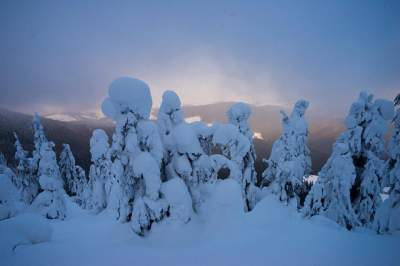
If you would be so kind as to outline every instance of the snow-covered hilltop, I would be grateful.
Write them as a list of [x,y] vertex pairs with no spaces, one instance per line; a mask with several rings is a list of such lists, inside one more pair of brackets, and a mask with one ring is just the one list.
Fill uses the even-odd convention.
[[[256,155],[253,140],[254,134],[249,124],[252,109],[245,103],[235,103],[226,111],[227,123],[206,124],[200,121],[186,122],[179,96],[173,91],[165,90],[155,123],[150,118],[152,99],[149,86],[143,81],[128,77],[122,77],[112,82],[102,106],[103,113],[115,122],[116,127],[111,140],[103,130],[95,129],[90,140],[91,166],[88,174],[77,164],[69,144],[64,144],[58,161],[54,149],[54,143],[48,140],[37,114],[33,119],[34,139],[34,150],[31,155],[23,148],[16,133],[14,163],[8,163],[0,152],[0,229],[2,234],[0,263],[23,265],[24,260],[34,259],[31,265],[50,265],[55,254],[81,248],[87,251],[86,260],[73,263],[106,265],[117,261],[110,259],[96,260],[96,251],[111,249],[114,253],[109,255],[125,265],[134,258],[147,264],[158,264],[157,260],[147,260],[155,254],[165,256],[166,249],[173,253],[167,263],[176,264],[179,250],[187,246],[188,256],[195,256],[195,248],[208,255],[193,264],[220,264],[215,252],[220,252],[221,260],[240,265],[247,261],[252,264],[265,265],[268,259],[273,265],[302,264],[330,265],[334,262],[341,265],[351,265],[356,260],[372,265],[381,261],[384,265],[394,265],[400,262],[395,246],[399,244],[400,212],[400,101],[374,100],[373,96],[363,92],[351,108],[346,120],[346,131],[341,134],[334,145],[332,154],[317,177],[309,178],[311,171],[311,157],[308,145],[308,124],[304,116],[310,102],[299,100],[295,105],[291,114],[282,113],[282,134],[275,142],[269,159],[265,160],[267,167],[261,179],[257,180],[255,165]],[[341,259],[323,260],[325,238],[333,238],[326,245],[333,250],[339,249]],[[363,257],[359,252],[351,253],[342,247],[348,245],[364,247],[372,257]],[[384,137],[387,132],[389,123],[393,123],[394,131],[387,150]],[[278,245],[287,246],[294,257],[277,260],[283,251]],[[80,234],[87,238],[75,247],[67,247],[80,239]],[[129,254],[132,246],[134,256],[122,256],[124,249]],[[175,237],[177,242],[168,248],[167,242]],[[39,264],[39,252],[48,253]],[[18,246],[48,242],[30,247],[18,248]],[[53,240],[63,243],[58,248],[52,244]],[[392,235],[379,236],[375,233]],[[385,249],[375,249],[379,245]]]

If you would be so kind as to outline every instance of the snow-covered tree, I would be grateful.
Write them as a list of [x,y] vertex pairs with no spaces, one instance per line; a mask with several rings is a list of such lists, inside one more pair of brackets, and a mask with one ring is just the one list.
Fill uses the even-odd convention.
[[166,201],[160,198],[160,166],[163,155],[161,141],[156,126],[149,119],[152,103],[152,99],[148,85],[142,81],[133,78],[123,77],[112,82],[109,89],[109,97],[103,102],[102,109],[104,114],[116,121],[116,130],[113,136],[113,141],[111,149],[111,158],[112,162],[111,175],[113,180],[108,207],[114,213],[116,218],[121,221],[131,220],[131,227],[138,235],[145,235],[150,229],[153,222],[157,222],[165,216],[168,207]]
[[[387,130],[387,121],[393,117],[393,103],[383,100],[374,100],[372,95],[362,92],[356,102],[352,104],[350,111],[346,119],[346,125],[347,129],[338,139],[332,155],[320,173],[319,179],[313,187],[306,200],[304,211],[305,215],[323,214],[349,229],[359,225],[374,226],[379,231],[385,223],[386,207],[380,208],[381,200],[381,183],[384,179],[384,164],[383,157],[385,149],[384,136]],[[379,221],[375,221],[375,215],[379,216]],[[377,215],[377,209],[381,209],[380,214]],[[327,212],[334,205],[333,211]]]
[[163,100],[158,115],[157,123],[165,151],[163,159],[163,165],[165,168],[165,179],[168,180],[175,178],[180,178],[185,182],[192,197],[194,207],[197,211],[203,201],[201,193],[201,187],[203,183],[211,181],[213,176],[213,167],[212,162],[207,154],[203,150],[200,144],[195,131],[192,127],[184,121],[182,112],[180,99],[176,93],[172,91],[165,91],[163,95]]
[[64,192],[62,183],[60,178],[55,178],[54,176],[40,175],[39,182],[40,186],[43,191],[35,198],[32,204],[32,208],[37,210],[45,217],[49,219],[59,219],[63,220],[66,215],[66,208],[64,198],[65,192]]
[[17,134],[14,132],[15,141],[15,145],[16,153],[15,151],[16,169],[16,173],[14,181],[13,181],[17,188],[20,190],[22,199],[26,204],[30,204],[36,196],[38,192],[39,187],[38,180],[32,176],[31,164],[31,160],[28,156],[28,152],[23,149]]
[[75,166],[76,176],[76,181],[74,184],[73,191],[75,191],[76,195],[75,200],[82,206],[84,205],[85,195],[84,193],[88,183],[85,170],[80,166],[78,165]]
[[388,151],[389,159],[386,165],[385,170],[385,176],[386,178],[383,186],[387,186],[393,188],[400,176],[400,93],[395,99],[394,104],[398,107],[395,115],[392,121],[393,127],[393,131],[391,139],[388,146]]
[[399,175],[394,187],[392,189],[389,196],[379,207],[376,212],[373,227],[378,233],[389,233],[400,230],[400,180]]
[[283,132],[279,139],[274,142],[270,157],[267,161],[267,168],[263,173],[263,184],[271,187],[272,192],[278,195],[281,201],[288,203],[292,198],[297,198],[297,207],[300,207],[300,195],[302,192],[304,177],[308,176],[311,171],[311,162],[310,151],[307,145],[308,135],[308,125],[305,119],[304,115],[309,104],[306,100],[301,100],[296,103],[290,116],[287,116],[282,110],[283,120],[282,118]]
[[75,160],[74,156],[70,148],[69,144],[63,144],[63,149],[60,155],[59,166],[60,170],[60,174],[64,184],[64,188],[67,194],[71,196],[75,196],[77,193],[76,189],[78,180],[77,179]]
[[43,127],[41,124],[40,117],[37,113],[35,113],[33,119],[33,125],[32,123],[34,135],[33,138],[34,145],[34,149],[32,153],[32,159],[31,164],[32,174],[37,181],[40,174],[39,173],[39,163],[41,158],[40,154],[40,150],[42,146],[43,143],[47,143],[48,141],[46,137],[44,132]]
[[[19,208],[18,207],[19,195],[18,190],[10,178],[9,174],[0,172],[0,221],[4,219],[7,219],[14,216],[17,212]],[[2,161],[4,158],[2,153],[0,151],[0,171],[4,168],[4,161]]]
[[7,161],[3,153],[0,151],[0,171],[2,171],[1,173],[3,172],[6,165],[7,165]]
[[105,131],[101,129],[97,129],[93,131],[92,136],[90,140],[90,145],[91,159],[92,163],[90,167],[87,196],[86,197],[86,208],[92,209],[96,212],[103,210],[107,205],[107,198],[110,192],[111,184],[111,165],[109,148],[109,139]]
[[218,124],[207,125],[207,124],[201,121],[197,121],[190,123],[190,124],[192,128],[196,134],[199,141],[201,147],[205,154],[210,155],[211,155],[214,147],[214,145],[212,141],[214,132],[218,126]]
[[392,119],[394,111],[392,102],[380,99],[374,100],[372,95],[362,91],[357,101],[352,104],[350,111],[345,121],[347,129],[345,133],[349,143],[350,150],[356,170],[356,176],[355,183],[352,189],[352,199],[353,207],[360,220],[363,225],[371,225],[380,202],[381,183],[384,183],[384,179],[383,172],[385,165],[383,158],[385,150],[385,142],[384,137],[388,128],[388,121]]
[[248,120],[251,114],[251,110],[249,105],[241,102],[239,102],[232,105],[230,109],[226,112],[230,123],[234,125],[238,128],[240,133],[247,137],[250,144],[250,149],[246,154],[243,159],[243,164],[242,173],[243,177],[242,182],[242,186],[246,197],[246,201],[247,209],[249,210],[253,209],[255,205],[257,200],[257,196],[258,188],[256,187],[257,179],[257,175],[254,164],[256,159],[256,154],[254,145],[253,140],[253,132],[249,124]]
[[34,144],[35,148],[33,152],[32,166],[34,177],[39,179],[40,188],[43,190],[33,201],[32,206],[40,211],[45,217],[53,219],[64,219],[65,215],[65,205],[64,198],[65,192],[63,188],[63,182],[61,178],[59,168],[57,163],[56,156],[54,149],[54,143],[47,140],[42,126],[40,122],[40,118],[36,113],[33,120],[34,136]]
[[351,199],[350,192],[356,177],[356,173],[346,136],[342,134],[333,146],[333,152],[327,162],[319,173],[319,177],[306,198],[303,210],[304,215],[308,217],[318,214],[324,215],[341,225],[349,229],[353,228],[359,225],[359,220],[353,209]]
[[11,181],[15,180],[15,175],[13,171],[8,167],[7,160],[2,152],[0,150],[0,174],[3,174],[7,176]]
[[191,196],[185,183],[181,178],[174,178],[162,183],[161,188],[161,192],[164,197],[170,206],[168,211],[169,215],[169,219],[173,220],[174,222],[178,222],[183,224],[188,222],[191,218],[193,213],[192,200]]
[[389,159],[386,165],[385,172],[386,181],[384,185],[390,187],[390,192],[389,196],[378,209],[376,215],[376,219],[374,219],[374,229],[379,233],[392,232],[400,229],[400,94],[394,99],[394,104],[398,107],[395,115],[392,121],[393,125],[393,132],[391,140],[388,147]]
[[213,135],[213,144],[220,149],[222,154],[232,162],[228,162],[219,157],[213,156],[212,157],[217,166],[221,165],[221,163],[231,171],[229,177],[235,179],[240,185],[242,189],[242,194],[244,202],[245,210],[249,210],[248,202],[253,202],[252,194],[247,194],[246,187],[247,189],[248,183],[244,177],[245,161],[246,154],[247,156],[250,151],[250,142],[246,136],[242,134],[236,126],[232,124],[219,124],[216,129]]

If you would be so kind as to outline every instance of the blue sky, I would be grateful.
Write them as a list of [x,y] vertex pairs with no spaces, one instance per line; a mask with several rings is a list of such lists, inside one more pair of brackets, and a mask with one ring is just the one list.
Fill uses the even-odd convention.
[[0,3],[0,106],[26,112],[78,111],[99,109],[102,99],[106,96],[109,83],[116,77],[127,75],[145,80],[151,87],[155,105],[158,105],[163,91],[168,88],[177,91],[185,104],[197,104],[231,100],[241,100],[257,104],[291,104],[299,98],[311,100],[311,107],[328,112],[345,113],[360,90],[368,90],[378,97],[393,98],[400,88],[400,1],[186,1],[2,1]]

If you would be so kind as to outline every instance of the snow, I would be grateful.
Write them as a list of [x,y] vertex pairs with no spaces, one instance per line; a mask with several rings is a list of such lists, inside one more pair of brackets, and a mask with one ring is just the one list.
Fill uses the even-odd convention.
[[1,263],[2,258],[6,256],[12,256],[18,253],[19,249],[23,249],[24,245],[28,245],[37,244],[50,241],[53,231],[49,221],[36,214],[32,213],[25,213],[4,221],[0,222],[0,233],[1,237],[0,246],[0,265],[6,265]]
[[67,114],[50,114],[52,115],[47,115],[45,116],[46,118],[60,121],[67,122],[77,121],[77,119]]
[[187,123],[200,122],[202,120],[200,116],[193,116],[185,118],[185,120]]
[[142,176],[145,182],[146,194],[148,197],[154,200],[158,199],[161,186],[160,174],[160,170],[158,164],[152,156],[147,152],[141,152],[133,161],[132,168],[135,175],[138,176]]
[[90,151],[92,158],[93,162],[94,161],[100,158],[106,153],[109,148],[109,139],[105,131],[101,129],[95,129],[92,134],[92,136],[90,140]]
[[15,209],[17,208],[16,203],[18,199],[18,191],[8,176],[3,174],[0,174],[0,220],[6,219],[11,217],[14,216],[17,210]]
[[185,223],[189,222],[193,214],[192,201],[190,194],[184,182],[181,178],[175,178],[163,183],[161,188],[161,192],[168,203],[170,207],[169,211],[170,214],[169,219],[176,221],[180,223]]
[[[104,113],[117,123],[110,148],[108,137],[103,130],[95,130],[90,141],[91,164],[88,183],[83,169],[76,165],[69,145],[65,144],[58,164],[53,142],[47,140],[38,115],[34,117],[34,150],[30,159],[16,136],[16,169],[8,166],[0,151],[0,265],[220,265],[397,265],[399,261],[400,230],[399,127],[399,109],[393,121],[395,128],[389,147],[389,159],[385,161],[385,133],[394,114],[393,102],[383,100],[374,100],[372,95],[363,92],[352,106],[346,121],[347,131],[340,135],[333,147],[333,152],[318,176],[309,176],[311,169],[310,151],[307,146],[308,126],[304,116],[309,104],[306,100],[297,101],[290,116],[282,111],[282,135],[274,144],[262,184],[271,186],[259,188],[254,165],[256,158],[253,138],[257,137],[249,125],[251,110],[248,104],[237,102],[226,112],[229,123],[208,125],[200,121],[189,123],[185,121],[179,97],[174,91],[165,91],[156,124],[149,120],[152,102],[149,86],[142,81],[124,76],[112,82],[102,108]],[[218,177],[222,168],[229,168],[229,177],[223,180]],[[388,186],[387,199],[382,203],[381,194],[383,186]],[[28,198],[24,193],[25,184],[29,189]],[[355,188],[359,195],[353,196]]]
[[256,139],[264,140],[264,138],[261,132],[254,132],[253,134],[253,138]]
[[191,128],[189,124],[185,123],[181,123],[173,128],[172,133],[172,137],[173,139],[178,152],[183,154],[184,153],[188,153],[201,154],[202,150],[199,143],[195,133],[193,129]]
[[389,120],[393,118],[394,114],[394,106],[393,101],[390,101],[382,99],[377,99],[376,101],[375,99],[375,104],[377,107],[384,120]]
[[207,222],[216,223],[221,223],[221,221],[225,221],[231,219],[239,219],[244,213],[244,203],[242,195],[241,185],[236,180],[232,179],[225,179],[227,180],[222,180],[217,183],[215,189],[205,207],[206,211]]
[[[129,225],[116,222],[105,213],[94,215],[81,211],[72,212],[70,204],[67,221],[51,221],[53,232],[50,242],[38,243],[34,245],[19,246],[12,255],[8,253],[0,256],[0,265],[25,266],[50,266],[117,265],[122,266],[135,264],[140,265],[316,265],[341,265],[345,266],[361,265],[365,266],[382,265],[398,265],[400,238],[399,234],[380,236],[368,231],[349,232],[340,228],[334,223],[318,215],[309,220],[303,220],[296,211],[279,203],[275,197],[269,196],[257,204],[254,210],[248,213],[237,214],[236,219],[223,219],[219,224],[203,222],[207,217],[194,216],[189,223],[179,226],[167,222],[154,225],[151,233],[144,239],[132,233]],[[13,220],[0,221],[0,227],[4,230],[14,224]],[[12,246],[14,242],[2,237],[0,241],[2,246]],[[230,193],[236,190],[224,181],[222,188],[231,187]]]
[[305,177],[304,176],[304,180],[308,182],[311,182],[313,184],[318,180],[319,176],[317,175],[310,175]]
[[61,189],[61,184],[57,179],[44,175],[43,175],[39,177],[39,183],[42,189],[46,190],[53,191],[60,189]]
[[150,115],[152,103],[152,100],[149,87],[146,83],[140,80],[134,78],[128,77],[122,77],[113,81],[110,86],[108,91],[109,97],[105,99],[102,105],[102,110],[105,115],[112,119],[117,120],[120,115],[127,112],[127,111],[131,111],[138,114],[143,118],[147,119]]

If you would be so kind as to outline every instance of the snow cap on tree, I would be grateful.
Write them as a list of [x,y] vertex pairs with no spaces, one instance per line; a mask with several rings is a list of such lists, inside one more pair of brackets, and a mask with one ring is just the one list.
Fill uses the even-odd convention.
[[92,134],[92,136],[90,140],[90,147],[91,159],[93,162],[100,158],[106,154],[109,148],[109,140],[108,136],[104,130],[100,129],[95,129]]
[[239,102],[232,105],[227,112],[227,115],[230,123],[237,126],[242,133],[248,138],[252,138],[253,136],[252,132],[248,123],[248,119],[250,118],[251,113],[251,109],[249,105],[245,103],[241,102]]
[[152,99],[149,87],[146,83],[140,80],[134,78],[128,77],[122,77],[113,81],[110,86],[108,91],[109,97],[104,100],[102,104],[102,110],[105,115],[110,118],[116,121],[121,115],[125,114],[130,111],[136,114],[145,119],[149,118],[151,110],[152,103]]
[[161,104],[159,112],[169,115],[172,123],[176,125],[177,124],[182,123],[184,120],[183,113],[181,109],[181,102],[179,97],[174,91],[168,90],[163,93],[162,100],[162,104]]

